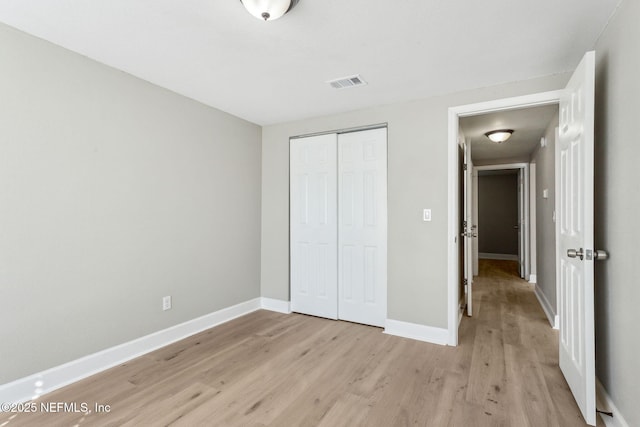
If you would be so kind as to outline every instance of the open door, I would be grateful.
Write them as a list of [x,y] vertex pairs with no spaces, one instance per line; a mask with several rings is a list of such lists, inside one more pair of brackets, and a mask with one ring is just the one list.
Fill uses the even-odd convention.
[[463,189],[464,197],[463,203],[464,207],[464,229],[463,233],[464,251],[464,278],[466,301],[466,312],[468,316],[472,316],[473,311],[472,304],[473,278],[473,241],[476,236],[476,227],[473,223],[473,201],[472,196],[473,184],[472,180],[473,170],[473,166],[471,156],[471,146],[470,141],[466,141],[464,145]]
[[594,135],[594,99],[595,55],[593,51],[586,54],[560,97],[559,139],[556,148],[556,160],[559,172],[556,182],[557,233],[559,250],[557,267],[560,321],[559,364],[586,422],[591,425],[596,425],[595,389],[594,280],[593,177]]
[[524,198],[524,176],[523,169],[519,169],[517,178],[518,186],[517,190],[518,210],[517,224],[514,225],[518,239],[518,254],[519,274],[521,278],[525,279],[525,241],[523,231],[524,233],[524,217],[525,213]]

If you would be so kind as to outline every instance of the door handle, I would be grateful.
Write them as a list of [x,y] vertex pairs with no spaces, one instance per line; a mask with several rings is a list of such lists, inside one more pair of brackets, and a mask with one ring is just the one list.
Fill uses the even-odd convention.
[[[588,249],[586,252],[587,260],[605,260],[609,258],[608,252],[604,250],[596,250],[592,251]],[[585,255],[583,248],[578,249],[580,250],[570,249],[567,250],[567,256],[570,258],[578,258],[582,261]]]
[[583,248],[578,249],[580,250],[570,249],[568,249],[567,252],[567,256],[570,258],[578,258],[581,260],[583,259],[584,255]]

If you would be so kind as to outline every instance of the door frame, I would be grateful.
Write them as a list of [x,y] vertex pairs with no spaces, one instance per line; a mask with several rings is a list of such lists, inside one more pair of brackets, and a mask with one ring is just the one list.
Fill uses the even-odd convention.
[[[520,163],[512,163],[474,166],[474,173],[477,177],[478,171],[497,170],[506,170],[517,169],[523,178],[523,189],[522,193],[518,195],[518,204],[523,206],[523,218],[520,218],[520,211],[518,220],[523,220],[523,228],[518,229],[523,243],[519,244],[518,253],[519,258],[523,258],[523,271],[525,281],[529,279],[531,268],[531,224],[535,217],[530,211],[530,163],[518,162]],[[478,198],[477,194],[473,201],[474,205],[472,208],[477,213],[478,207]],[[478,264],[479,252],[474,252],[473,257],[474,264]],[[476,216],[477,225],[479,225],[479,218]]]
[[554,104],[558,104],[563,90],[550,91],[532,94],[452,107],[448,108],[448,137],[447,141],[448,163],[448,236],[447,250],[448,258],[448,277],[447,281],[448,289],[448,344],[452,346],[458,346],[458,327],[461,319],[458,315],[459,287],[459,273],[458,269],[459,259],[458,246],[461,242],[458,220],[460,208],[458,192],[459,176],[458,158],[459,118],[484,114],[493,112]]

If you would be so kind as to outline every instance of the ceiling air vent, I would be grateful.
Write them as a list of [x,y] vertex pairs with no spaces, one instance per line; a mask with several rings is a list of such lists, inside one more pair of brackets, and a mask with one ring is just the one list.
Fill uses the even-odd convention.
[[326,82],[336,89],[340,89],[359,86],[365,85],[367,84],[360,75],[355,75],[341,78],[333,80]]

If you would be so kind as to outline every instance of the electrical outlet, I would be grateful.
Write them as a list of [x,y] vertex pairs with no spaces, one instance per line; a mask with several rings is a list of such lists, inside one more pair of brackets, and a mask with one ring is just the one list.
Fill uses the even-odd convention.
[[172,305],[171,296],[164,296],[162,300],[162,307],[163,311],[165,311],[171,309]]

